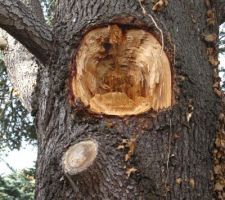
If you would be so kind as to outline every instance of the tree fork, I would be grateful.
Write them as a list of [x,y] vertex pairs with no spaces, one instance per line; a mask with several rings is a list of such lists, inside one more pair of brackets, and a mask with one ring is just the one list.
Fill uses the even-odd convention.
[[36,19],[32,13],[21,1],[17,0],[1,0],[0,5],[0,27],[4,29],[22,44],[33,54],[44,64],[48,63],[51,52],[52,46],[52,33],[45,23]]

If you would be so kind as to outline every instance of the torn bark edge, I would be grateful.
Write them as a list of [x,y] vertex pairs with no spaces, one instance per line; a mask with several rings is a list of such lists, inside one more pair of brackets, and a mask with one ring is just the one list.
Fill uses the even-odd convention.
[[[121,15],[112,17],[109,21],[100,23],[95,25],[90,28],[86,28],[81,31],[81,39],[89,32],[97,28],[100,28],[106,26],[113,25],[117,25],[123,29],[128,29],[135,28],[144,30],[151,33],[158,41],[162,45],[165,52],[169,60],[171,72],[172,83],[172,105],[176,104],[176,99],[179,94],[176,83],[175,79],[176,79],[175,61],[176,53],[176,47],[170,33],[163,27],[160,32],[153,21],[151,24],[146,24],[146,20],[149,21],[149,16],[145,16],[141,20],[139,17],[124,13]],[[73,93],[72,86],[72,81],[74,76],[76,76],[77,70],[76,61],[75,63],[77,53],[82,43],[79,43],[74,49],[71,53],[71,60],[68,65],[69,69],[69,76],[66,82],[67,86],[68,100],[69,104],[77,110],[87,111],[88,108],[82,104],[80,104],[80,99],[77,99]],[[98,114],[90,113],[96,117],[98,117]],[[163,37],[161,31],[165,32]],[[148,113],[150,112],[145,112]]]

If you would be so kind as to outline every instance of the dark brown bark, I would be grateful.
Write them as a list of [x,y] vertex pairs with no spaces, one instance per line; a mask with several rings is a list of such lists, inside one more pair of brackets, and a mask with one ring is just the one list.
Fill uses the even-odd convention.
[[218,3],[218,7],[217,5],[216,11],[218,14],[218,20],[219,24],[221,24],[225,22],[225,2],[223,0],[219,0]]
[[[147,12],[152,15],[163,32],[165,40],[165,48],[170,58],[173,78],[173,91],[175,103],[171,108],[157,113],[151,111],[140,115],[122,118],[118,117],[95,115],[90,113],[82,106],[69,104],[68,95],[68,88],[69,66],[85,32],[96,27],[106,25],[110,23],[124,24],[146,29],[161,38],[150,17],[144,14],[137,0],[116,1],[112,0],[95,1],[89,0],[58,0],[57,10],[53,32],[55,48],[48,67],[44,68],[39,71],[38,85],[35,96],[33,105],[38,135],[39,147],[38,151],[37,172],[36,199],[40,200],[99,199],[151,199],[200,199],[209,200],[214,199],[212,175],[212,152],[216,129],[216,122],[220,107],[220,98],[215,95],[212,86],[215,80],[216,69],[208,63],[207,48],[215,48],[214,42],[206,43],[203,36],[212,33],[218,35],[218,24],[208,27],[206,21],[206,11],[214,8],[214,4],[206,5],[204,1],[190,1],[182,0],[174,2],[172,1],[160,12],[153,13],[151,1],[146,1],[145,8]],[[86,139],[92,139],[98,142],[98,155],[93,165],[85,171],[71,177],[64,174],[62,166],[62,157],[67,148],[73,144]],[[126,163],[124,158],[129,149],[120,150],[116,148],[126,139],[137,138],[134,153]],[[131,168],[138,170],[128,178],[126,173]],[[0,13],[5,13],[1,8],[2,3],[0,3]]]
[[24,4],[27,5],[32,12],[33,13],[35,14],[36,19],[37,19],[42,22],[43,22],[44,24],[45,20],[42,9],[41,4],[39,0],[23,0]]
[[39,20],[35,18],[36,17],[32,13],[23,3],[18,0],[1,0],[0,5],[0,27],[4,29],[19,41],[32,53],[43,63],[47,63],[48,62],[52,47],[52,34],[49,28],[43,23]]
[[[51,70],[42,71],[39,88],[37,120],[37,126],[39,134],[39,148],[36,199],[166,199],[213,199],[212,165],[211,156],[215,133],[219,99],[215,95],[212,90],[213,78],[213,70],[207,61],[206,50],[207,46],[201,37],[207,29],[206,17],[207,8],[203,2],[194,3],[190,1],[171,2],[161,13],[156,14],[152,13],[150,4],[145,5],[147,12],[152,14],[163,31],[165,39],[170,35],[172,39],[170,44],[167,39],[165,45],[172,48],[176,47],[174,63],[171,61],[174,78],[174,87],[178,87],[181,92],[175,93],[176,103],[170,110],[162,111],[155,116],[150,113],[143,115],[124,118],[101,116],[94,116],[83,110],[79,111],[71,107],[68,103],[65,81],[68,76],[68,66],[72,57],[72,52],[76,50],[84,32],[96,26],[116,22],[124,23],[116,18],[122,16],[127,20],[129,15],[138,20],[131,20],[128,24],[144,27],[151,31],[156,31],[150,18],[144,15],[137,1],[106,1],[59,1],[57,18],[55,28],[56,42],[59,46],[58,56],[52,61]],[[92,168],[72,178],[75,185],[73,189],[63,172],[61,164],[61,159],[66,147],[87,138],[91,138],[96,140],[100,145],[98,158]],[[116,149],[124,138],[131,138],[133,134],[138,135],[135,153],[129,162],[123,161],[127,150],[123,151]],[[135,167],[138,171],[127,178],[125,172],[124,165],[128,168]],[[192,118],[187,121],[190,103],[194,108]],[[186,79],[181,83],[174,77],[182,76]],[[218,26],[209,30],[218,33]],[[175,183],[178,178],[182,180],[181,184]],[[194,17],[197,22],[192,22]]]

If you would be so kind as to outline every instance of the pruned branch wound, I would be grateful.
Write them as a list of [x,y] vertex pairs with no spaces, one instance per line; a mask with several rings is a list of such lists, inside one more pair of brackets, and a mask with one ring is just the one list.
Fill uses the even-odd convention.
[[83,141],[76,144],[70,147],[65,153],[63,157],[62,162],[63,168],[65,173],[70,175],[74,175],[79,173],[85,170],[92,165],[95,160],[97,156],[98,150],[98,145],[96,141],[90,140],[86,140],[88,141]]
[[93,30],[86,34],[76,55],[74,63],[75,63],[76,72],[73,77],[71,83],[72,90],[75,98],[80,98],[84,105],[89,107],[90,111],[95,113],[102,114],[123,116],[126,115],[133,115],[145,112],[151,109],[156,111],[171,106],[172,93],[171,84],[171,73],[170,64],[166,54],[162,49],[162,46],[152,34],[143,30],[134,28],[123,30],[115,24],[108,27],[98,28]]

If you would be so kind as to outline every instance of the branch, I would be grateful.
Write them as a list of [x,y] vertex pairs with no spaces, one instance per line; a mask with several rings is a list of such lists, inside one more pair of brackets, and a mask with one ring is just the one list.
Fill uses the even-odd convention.
[[41,4],[39,0],[27,0],[27,5],[30,9],[32,12],[33,13],[35,13],[35,17],[36,15],[41,22],[45,22],[45,20],[41,6]]
[[225,2],[219,1],[217,9],[218,17],[218,21],[220,25],[225,22]]
[[0,27],[4,29],[16,39],[22,43],[27,49],[43,63],[46,64],[49,60],[50,52],[52,43],[52,34],[48,27],[35,18],[31,11],[21,2],[18,0],[0,0]]

